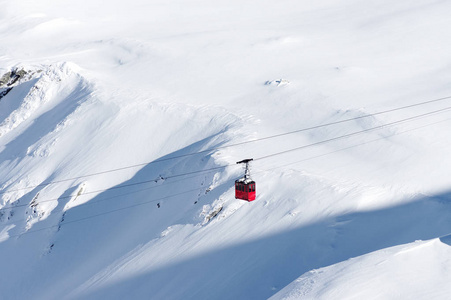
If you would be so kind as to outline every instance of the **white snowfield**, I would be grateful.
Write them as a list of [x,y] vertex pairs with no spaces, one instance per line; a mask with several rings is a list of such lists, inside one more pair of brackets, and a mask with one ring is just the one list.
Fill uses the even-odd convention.
[[[80,0],[0,1],[0,299],[449,299],[451,294],[451,54],[451,2],[423,0],[378,1],[230,0],[120,1]],[[234,181],[245,172],[236,162],[251,157],[251,176],[256,182],[257,200],[249,202],[234,199]]]
[[449,299],[449,284],[451,277],[449,270],[451,266],[449,258],[451,254],[450,236],[446,236],[447,241],[436,239],[425,241],[418,241],[377,251],[360,257],[350,259],[332,266],[310,271],[301,276],[270,299],[362,299]]

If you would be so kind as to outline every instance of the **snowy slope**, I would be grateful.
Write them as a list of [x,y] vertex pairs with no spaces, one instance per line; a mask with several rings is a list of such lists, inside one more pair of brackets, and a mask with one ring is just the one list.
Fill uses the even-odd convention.
[[[449,14],[451,4],[445,1],[316,1],[116,1],[25,1],[0,1],[0,78],[8,78],[0,87],[0,267],[2,278],[0,286],[5,299],[247,299],[317,297],[327,299],[381,293],[379,298],[390,298],[394,289],[400,298],[446,298],[448,246],[435,238],[451,233],[449,190],[451,107],[451,42]],[[244,171],[234,162],[253,156],[252,172],[257,184],[257,200],[249,203],[234,199],[233,182]],[[354,120],[254,142],[247,141],[352,118]],[[367,117],[371,114],[436,99],[442,100]],[[414,249],[407,255],[395,255],[407,249]],[[20,78],[1,77],[21,73]],[[378,290],[378,285],[387,286],[386,292]],[[374,268],[384,258],[387,263]]]
[[449,282],[450,278],[449,270],[451,252],[449,235],[443,238],[424,241],[418,241],[374,252],[361,257],[353,258],[332,266],[308,272],[270,299],[397,299],[401,298],[416,299],[448,299],[450,292]]

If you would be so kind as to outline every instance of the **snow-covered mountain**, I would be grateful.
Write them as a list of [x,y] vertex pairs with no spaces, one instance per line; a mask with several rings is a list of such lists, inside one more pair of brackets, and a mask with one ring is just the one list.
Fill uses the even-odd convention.
[[[267,299],[447,299],[450,293],[451,221],[450,189],[451,149],[451,3],[446,1],[293,1],[236,1],[84,1],[0,1],[0,262],[2,299]],[[245,171],[235,162],[252,157],[252,176],[257,184],[257,200],[250,202],[234,199],[234,182]]]

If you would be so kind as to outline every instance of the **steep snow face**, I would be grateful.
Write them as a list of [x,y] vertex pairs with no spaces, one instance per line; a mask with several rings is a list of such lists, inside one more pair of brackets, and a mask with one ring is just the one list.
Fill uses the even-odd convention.
[[310,271],[296,280],[274,296],[270,300],[282,299],[286,300],[292,299],[399,299],[400,296],[413,299],[447,299],[451,291],[448,283],[451,278],[449,274],[451,249],[448,236],[446,238],[415,242],[390,248],[375,252],[328,267]]
[[[192,218],[193,204],[220,182],[220,178],[213,179],[213,171],[190,174],[193,170],[201,171],[215,166],[210,157],[214,151],[208,151],[196,157],[187,154],[218,146],[231,139],[230,132],[244,123],[240,118],[220,108],[155,103],[150,100],[135,100],[131,103],[114,98],[104,99],[99,89],[85,80],[71,65],[63,64],[54,66],[41,65],[35,70],[28,70],[29,76],[20,81],[2,100],[5,110],[2,158],[2,176],[3,182],[1,214],[2,222],[2,255],[12,257],[4,270],[11,276],[1,283],[11,296],[44,298],[64,296],[75,281],[79,283],[144,241],[155,238],[166,228],[183,220]],[[80,240],[68,232],[68,240],[57,242],[62,226],[106,214],[107,218],[100,223],[103,229],[93,231],[76,229],[76,233],[83,233]],[[157,204],[163,205],[168,215],[154,218],[148,213],[149,203]],[[126,222],[117,222],[117,212],[136,207],[140,216],[129,215]],[[49,274],[36,286],[20,289],[34,280],[36,270]],[[184,204],[164,204],[166,199],[172,200],[175,196],[188,197]],[[60,282],[56,290],[49,290],[46,282]],[[49,256],[60,245],[61,255]],[[104,233],[116,231],[114,241]],[[89,268],[79,272],[73,269],[81,265]],[[91,248],[91,263],[89,256],[83,249]],[[142,233],[130,235],[134,227]],[[98,250],[107,247],[109,256]],[[65,277],[70,274],[79,276],[69,280]],[[146,211],[138,208],[147,204]],[[171,159],[171,154],[179,159]]]
[[[448,250],[443,244],[413,241],[433,239],[448,233],[451,224],[449,198],[450,141],[451,39],[448,13],[451,4],[445,1],[381,1],[372,4],[353,0],[339,1],[140,1],[39,1],[2,1],[0,32],[0,75],[24,69],[24,76],[0,85],[0,250],[1,274],[0,289],[4,298],[141,299],[258,299],[290,295],[309,295],[327,298],[339,289],[344,297],[354,294],[350,285],[334,276],[344,266],[349,281],[363,284],[356,269],[367,258],[366,266],[374,265],[372,253],[388,253],[389,267],[374,268],[374,278],[390,277],[402,263],[393,254],[400,246],[431,245],[424,261],[420,254],[408,258],[413,271],[437,262],[426,258],[438,252],[440,261],[446,261]],[[233,199],[233,181],[244,173],[234,162],[253,157],[252,176],[257,183],[257,200],[249,203]],[[319,285],[291,285],[280,294],[276,293],[299,277],[311,279],[309,271],[329,266],[327,276],[316,279]],[[407,284],[418,279],[408,273],[396,273],[403,289],[396,291],[401,295],[412,296]],[[441,279],[424,284],[423,294],[440,289]],[[426,104],[369,116],[367,115],[434,99]],[[429,276],[450,277],[434,267]],[[330,123],[335,124],[305,131],[300,129]],[[362,293],[368,296],[375,288],[376,282]]]
[[[70,126],[72,116],[77,115],[82,104],[90,102],[90,92],[93,88],[67,64],[60,64],[51,67],[43,66],[33,66],[27,69],[23,68],[27,74],[8,88],[12,88],[6,96],[1,99],[0,104],[2,113],[0,126],[1,140],[1,154],[0,152],[2,187],[2,219],[10,205],[17,205],[21,202],[29,203],[34,195],[29,194],[30,190],[25,188],[37,185],[55,176],[56,168],[64,160],[70,157],[76,143],[64,144],[61,135],[66,132]],[[8,219],[13,216],[15,210],[10,210]]]

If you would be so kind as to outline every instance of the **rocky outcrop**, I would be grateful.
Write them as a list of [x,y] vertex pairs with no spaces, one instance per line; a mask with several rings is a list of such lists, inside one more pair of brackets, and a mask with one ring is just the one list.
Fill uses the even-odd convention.
[[12,69],[11,71],[4,74],[0,79],[0,100],[10,92],[13,88],[16,83],[28,73],[28,72],[23,69]]
[[14,69],[9,72],[5,73],[0,79],[0,88],[6,87],[10,87],[14,85],[19,79],[24,77],[27,73],[28,72],[23,69]]

